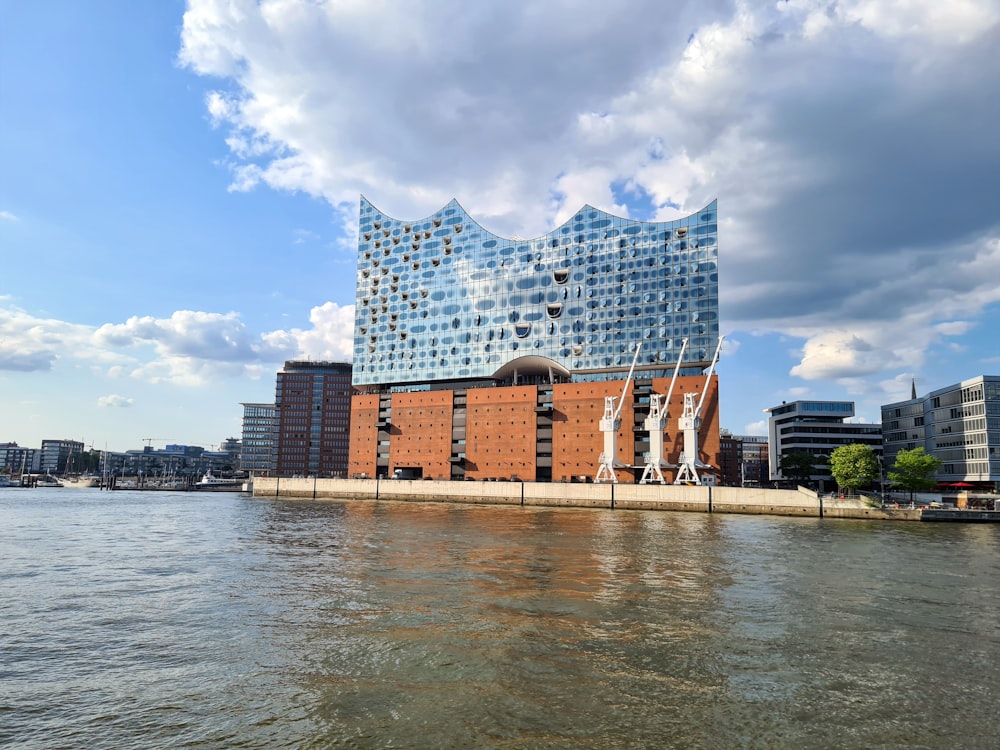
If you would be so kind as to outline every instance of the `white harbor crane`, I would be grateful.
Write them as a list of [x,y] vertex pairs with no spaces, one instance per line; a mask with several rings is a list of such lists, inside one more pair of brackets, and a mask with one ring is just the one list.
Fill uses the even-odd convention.
[[686,348],[689,339],[684,338],[669,388],[665,400],[661,402],[663,395],[654,393],[650,397],[650,411],[643,425],[649,435],[650,451],[644,455],[646,460],[644,471],[640,480],[640,484],[653,483],[666,484],[661,469],[675,466],[664,461],[663,444],[663,429],[668,416],[667,412]]
[[617,436],[621,423],[621,413],[628,387],[632,377],[641,348],[641,342],[636,345],[635,354],[624,385],[623,391],[616,408],[616,398],[612,396],[605,396],[605,410],[599,424],[600,429],[604,434],[604,451],[600,454],[599,467],[594,482],[599,483],[606,481],[617,483],[615,468],[621,468],[625,466],[617,458]]
[[696,405],[695,400],[699,394],[687,392],[684,396],[684,409],[683,414],[679,420],[678,425],[684,436],[684,446],[680,457],[679,468],[674,484],[688,484],[701,485],[703,481],[699,474],[699,469],[712,469],[713,467],[700,461],[698,457],[699,451],[699,443],[698,434],[701,424],[701,411],[711,378],[723,344],[724,336],[720,336],[717,347],[710,367],[706,376],[705,386]]

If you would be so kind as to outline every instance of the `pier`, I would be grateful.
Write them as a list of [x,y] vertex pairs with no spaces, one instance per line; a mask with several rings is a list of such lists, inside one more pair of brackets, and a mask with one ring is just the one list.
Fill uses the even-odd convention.
[[729,487],[660,485],[656,484],[615,484],[417,480],[380,478],[371,479],[269,478],[255,477],[252,492],[254,497],[450,503],[672,511],[909,521],[921,521],[921,508],[872,507],[856,498],[832,500],[805,488],[787,490]]

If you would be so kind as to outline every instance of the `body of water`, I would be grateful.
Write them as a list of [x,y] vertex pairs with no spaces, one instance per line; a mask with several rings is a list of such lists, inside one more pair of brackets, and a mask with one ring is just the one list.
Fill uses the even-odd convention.
[[846,521],[652,512],[258,499],[230,493],[172,493],[55,489],[0,489],[0,746],[26,748],[995,748],[1000,730],[997,683],[1000,676],[1000,530],[997,526]]

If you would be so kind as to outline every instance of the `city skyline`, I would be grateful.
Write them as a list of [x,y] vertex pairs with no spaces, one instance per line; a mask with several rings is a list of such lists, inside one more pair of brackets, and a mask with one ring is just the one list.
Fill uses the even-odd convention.
[[1000,12],[994,3],[792,2],[757,8],[728,2],[587,4],[574,8],[446,1],[401,7],[393,15],[373,6],[253,2],[76,3],[62,0],[9,6],[0,33],[0,85],[7,135],[0,142],[0,386],[4,393],[0,440],[36,448],[43,439],[71,439],[113,450],[173,443],[208,446],[241,433],[242,402],[273,402],[276,373],[288,359],[350,361],[353,348],[358,204],[362,193],[393,217],[417,220],[456,199],[492,233],[533,238],[555,228],[586,204],[628,218],[670,222],[719,199],[721,332],[727,337],[719,365],[721,426],[736,434],[766,434],[766,408],[797,399],[854,400],[860,420],[878,423],[880,405],[908,398],[913,379],[920,394],[1000,368],[995,342],[1000,270],[1000,145],[992,132],[999,115],[1000,61],[994,52]]

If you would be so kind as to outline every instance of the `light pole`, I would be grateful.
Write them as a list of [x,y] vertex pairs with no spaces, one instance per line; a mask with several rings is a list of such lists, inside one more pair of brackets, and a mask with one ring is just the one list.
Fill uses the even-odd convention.
[[883,456],[878,456],[879,469],[880,487],[881,501],[883,505],[886,503],[885,490],[885,482],[886,478],[885,469],[883,462]]

